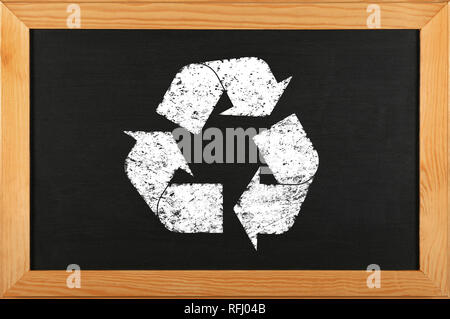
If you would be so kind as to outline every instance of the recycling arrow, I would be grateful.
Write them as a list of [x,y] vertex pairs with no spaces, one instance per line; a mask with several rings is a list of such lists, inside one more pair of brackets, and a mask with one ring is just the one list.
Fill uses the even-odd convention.
[[[177,73],[157,109],[157,113],[195,134],[200,132],[223,93],[227,93],[233,106],[220,115],[245,116],[269,116],[292,78],[290,77],[278,83],[266,62],[256,57],[246,57],[235,59],[221,60],[190,64],[184,67]],[[253,138],[254,141],[274,176],[278,184],[274,185],[260,184],[260,172],[256,173],[234,207],[235,212],[255,249],[257,249],[258,234],[280,234],[290,229],[299,213],[319,164],[318,155],[296,115],[292,114]],[[129,179],[150,208],[159,218],[165,227],[173,232],[194,233],[200,232],[215,233],[222,233],[223,207],[222,184],[170,184],[177,168],[192,174],[171,132],[124,132],[135,138],[136,142],[125,161],[125,170]]]
[[290,77],[280,82],[277,82],[267,63],[259,58],[253,57],[206,62],[204,64],[211,68],[215,72],[232,103],[233,107],[221,113],[223,115],[260,117],[270,115],[291,79]]
[[125,162],[125,170],[129,179],[150,208],[157,215],[164,226],[169,230],[184,233],[206,232],[211,233],[222,232],[222,184],[169,184],[176,170],[181,168],[192,175],[187,163],[170,132],[128,132],[124,132],[136,139],[136,143],[128,155]]
[[256,135],[253,139],[277,181],[281,185],[266,185],[260,184],[259,172],[257,172],[236,204],[234,210],[245,230],[253,245],[257,250],[257,234],[280,234],[285,232],[292,226],[306,196],[313,177],[317,170],[319,162],[317,152],[308,138],[296,115],[291,115],[260,134]]
[[178,72],[164,96],[163,100],[156,109],[157,113],[178,124],[194,134],[199,133],[225,90],[234,106],[221,114],[223,115],[246,116],[267,116],[271,113],[290,81],[290,77],[278,83],[266,62],[256,57],[245,57],[236,59],[220,60],[186,65]]
[[247,188],[241,196],[238,202],[234,208],[235,213],[243,226],[255,249],[257,249],[257,238],[258,234],[280,234],[285,232],[291,228],[306,196],[311,181],[297,185],[270,185],[260,184],[260,172],[257,171]]
[[275,124],[269,129],[253,137],[253,140],[257,146],[267,164],[274,175],[275,179],[281,184],[300,184],[312,179],[318,169],[319,161],[318,154],[303,128],[296,115],[292,114],[281,121]]

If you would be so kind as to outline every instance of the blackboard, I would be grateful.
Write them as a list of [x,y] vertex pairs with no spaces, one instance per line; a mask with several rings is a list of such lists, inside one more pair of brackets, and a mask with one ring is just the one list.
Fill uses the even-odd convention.
[[[365,269],[370,264],[378,264],[384,270],[418,269],[419,195],[418,187],[419,81],[419,32],[415,30],[358,30],[316,31],[284,30],[235,30],[31,30],[31,269],[36,270],[64,269],[70,264],[78,264],[83,269],[351,269]],[[167,231],[130,182],[124,170],[124,162],[135,141],[123,131],[171,131],[178,126],[155,112],[176,73],[184,66],[193,63],[240,57],[257,57],[266,61],[277,80],[293,78],[269,117],[232,117],[219,114],[232,106],[225,93],[220,99],[204,128],[254,127],[267,128],[293,113],[297,115],[320,157],[320,164],[299,214],[290,230],[280,235],[258,235],[258,251],[253,246],[232,209],[260,164],[188,164],[195,177],[178,170],[173,180],[182,183],[223,183],[223,233],[183,234]]]

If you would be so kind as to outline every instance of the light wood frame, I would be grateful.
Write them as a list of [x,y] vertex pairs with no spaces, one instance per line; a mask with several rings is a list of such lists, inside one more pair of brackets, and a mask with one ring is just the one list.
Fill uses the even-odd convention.
[[[288,297],[449,297],[449,262],[448,181],[449,175],[448,162],[449,40],[449,15],[447,2],[398,0],[394,3],[387,1],[363,2],[355,0],[302,1],[286,0],[278,3],[266,0],[257,2],[223,0],[200,3],[192,0],[181,2],[160,0],[154,3],[143,0],[126,1],[100,0],[93,2],[82,0],[68,2],[55,0],[4,0],[0,5],[0,120],[0,296],[5,298],[82,297],[236,297],[247,298]],[[366,286],[367,272],[361,271],[81,271],[82,288],[67,289],[65,271],[30,271],[30,185],[29,110],[30,104],[29,85],[29,28],[66,28],[67,4],[78,3],[81,8],[81,28],[118,29],[126,28],[143,29],[153,28],[180,29],[366,29],[367,5],[376,2],[381,8],[381,28],[420,29],[420,254],[420,271],[381,271],[381,288],[370,289]]]

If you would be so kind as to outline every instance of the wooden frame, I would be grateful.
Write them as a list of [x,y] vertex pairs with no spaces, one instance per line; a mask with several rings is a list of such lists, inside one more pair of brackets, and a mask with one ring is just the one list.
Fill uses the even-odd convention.
[[[66,28],[68,2],[53,0],[4,0],[0,5],[0,112],[0,295],[7,298],[26,297],[291,297],[372,297],[449,297],[449,263],[448,180],[449,132],[448,128],[449,74],[449,22],[448,3],[431,1],[411,2],[404,0],[399,2],[377,1],[381,9],[381,28],[397,28],[420,29],[421,40],[420,59],[420,271],[381,271],[381,288],[370,289],[366,287],[367,272],[363,271],[82,271],[82,286],[79,290],[66,288],[67,273],[63,271],[30,271],[30,213],[29,190],[30,181],[29,118],[29,28]],[[178,3],[172,1],[153,3],[142,0],[130,2],[107,0],[86,1],[78,0],[81,10],[81,28],[170,28],[221,29],[237,28],[250,29],[366,29],[368,2],[332,0],[321,2],[307,0],[300,3],[290,0],[277,3],[266,0],[256,3],[235,0],[200,2],[189,0]]]

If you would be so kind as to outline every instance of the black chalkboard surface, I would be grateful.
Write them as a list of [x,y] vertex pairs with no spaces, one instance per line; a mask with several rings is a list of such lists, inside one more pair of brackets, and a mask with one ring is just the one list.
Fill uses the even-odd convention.
[[[418,152],[418,131],[419,33],[415,30],[310,31],[93,30],[31,30],[31,268],[35,270],[65,269],[69,264],[78,264],[83,269],[362,269],[374,263],[386,270],[418,269]],[[260,165],[256,163],[189,163],[193,177],[182,171],[177,171],[172,182],[187,183],[221,183],[223,187],[223,232],[187,234],[171,232],[164,227],[130,182],[124,170],[124,162],[136,141],[123,131],[171,131],[178,126],[155,112],[174,77],[181,68],[192,63],[242,57],[257,57],[266,61],[277,80],[293,77],[269,117],[224,116],[219,114],[233,106],[226,94],[222,96],[204,128],[267,128],[293,113],[297,115],[320,157],[320,164],[299,214],[290,230],[280,235],[259,234],[257,251],[252,245],[233,208]],[[273,183],[269,178],[263,183]]]

